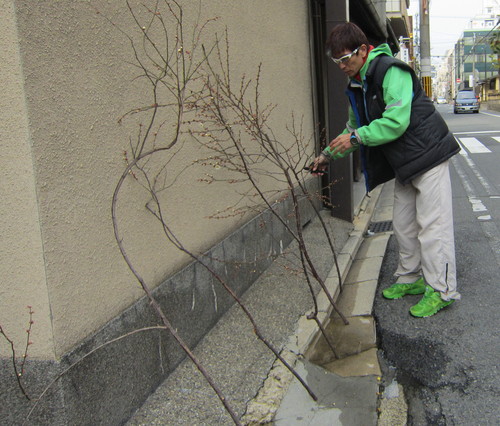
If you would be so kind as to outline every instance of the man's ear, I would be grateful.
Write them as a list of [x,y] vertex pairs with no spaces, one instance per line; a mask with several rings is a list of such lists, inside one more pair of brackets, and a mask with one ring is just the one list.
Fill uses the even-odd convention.
[[363,58],[367,56],[369,50],[367,45],[366,44],[362,44],[359,49],[360,53]]

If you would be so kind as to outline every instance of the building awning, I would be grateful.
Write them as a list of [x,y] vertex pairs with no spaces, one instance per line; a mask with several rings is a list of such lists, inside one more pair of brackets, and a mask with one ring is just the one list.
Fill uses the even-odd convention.
[[399,44],[398,39],[391,25],[391,21],[385,17],[385,2],[378,4],[378,7],[383,7],[384,10],[379,12],[372,0],[350,0],[349,5],[349,9],[350,21],[355,23],[362,28],[371,43],[377,45],[385,42],[388,43],[394,53],[399,52]]

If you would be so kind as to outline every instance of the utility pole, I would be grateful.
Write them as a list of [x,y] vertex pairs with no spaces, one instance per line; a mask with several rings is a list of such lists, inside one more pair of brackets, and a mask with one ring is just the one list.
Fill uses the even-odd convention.
[[429,5],[431,0],[420,0],[420,45],[421,67],[421,72],[422,86],[428,97],[432,99],[431,63],[430,46],[430,33],[429,10]]
[[476,56],[475,52],[476,40],[476,33],[474,32],[473,37],[473,41],[472,48],[471,50],[473,63],[472,64],[472,69],[471,84],[470,84],[473,90],[475,91],[476,80],[475,77]]

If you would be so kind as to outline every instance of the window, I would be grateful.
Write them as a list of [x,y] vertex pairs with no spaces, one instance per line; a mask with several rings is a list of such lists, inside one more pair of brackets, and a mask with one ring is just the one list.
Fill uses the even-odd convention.
[[476,99],[475,93],[471,90],[472,91],[462,91],[458,92],[457,99],[459,100],[472,99]]
[[401,4],[400,0],[387,0],[386,5],[386,12],[401,12]]

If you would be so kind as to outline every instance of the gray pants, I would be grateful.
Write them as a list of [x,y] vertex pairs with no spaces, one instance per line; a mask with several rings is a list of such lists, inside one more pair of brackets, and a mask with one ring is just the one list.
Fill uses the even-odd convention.
[[405,186],[395,181],[393,220],[394,233],[399,245],[399,264],[395,275],[399,278],[397,282],[407,283],[414,281],[423,275],[427,284],[440,292],[442,300],[460,299],[460,295],[457,291],[451,184],[449,172],[449,162],[445,161],[417,178]]

